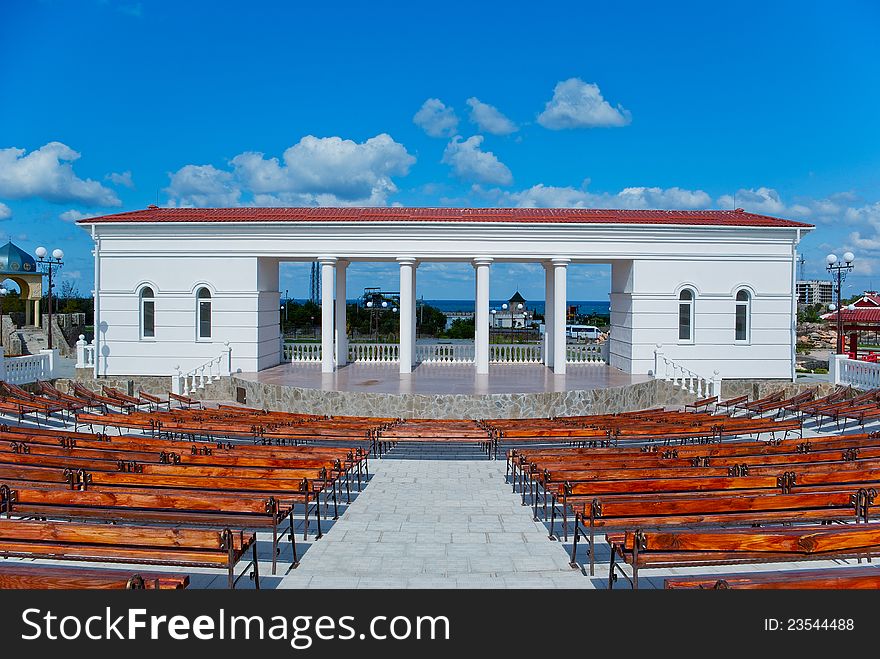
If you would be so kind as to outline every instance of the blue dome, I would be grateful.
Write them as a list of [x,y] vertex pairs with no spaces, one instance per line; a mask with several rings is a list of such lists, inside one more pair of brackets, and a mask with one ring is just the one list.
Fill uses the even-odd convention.
[[0,248],[0,273],[9,275],[20,274],[33,274],[38,273],[35,258],[15,245],[11,241]]

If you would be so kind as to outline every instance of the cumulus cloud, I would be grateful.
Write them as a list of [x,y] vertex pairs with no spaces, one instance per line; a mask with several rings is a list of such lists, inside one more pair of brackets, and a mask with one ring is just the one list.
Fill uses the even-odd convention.
[[101,213],[86,213],[73,209],[58,214],[60,219],[67,222],[75,222],[81,220],[99,216]]
[[115,185],[120,185],[130,189],[134,188],[131,171],[127,171],[120,173],[110,173],[105,176],[105,180],[108,180]]
[[742,208],[748,212],[776,215],[785,213],[786,207],[779,194],[774,188],[760,187],[756,189],[739,189],[735,195],[722,195],[718,200],[719,207],[727,209]]
[[388,196],[397,191],[393,176],[405,176],[416,159],[387,134],[381,134],[360,143],[336,137],[322,138],[307,136],[286,150],[280,159],[256,152],[243,152],[230,160],[231,171],[207,165],[188,165],[171,174],[171,183],[167,189],[173,205],[224,206],[249,205],[272,206],[351,205],[376,206],[388,204]]
[[213,206],[220,207],[240,205],[241,190],[235,185],[233,173],[215,168],[211,165],[186,165],[176,172],[169,174],[171,181],[166,190],[170,197],[171,205],[182,206]]
[[12,210],[4,203],[0,202],[0,221],[8,220],[12,218]]
[[429,98],[423,104],[413,118],[414,123],[424,130],[429,136],[441,138],[450,137],[456,133],[459,120],[453,108],[444,104],[439,98]]
[[546,104],[544,111],[539,114],[537,120],[540,125],[552,130],[603,127],[622,127],[631,123],[631,113],[620,105],[613,107],[604,98],[598,86],[592,83],[587,83],[578,78],[571,78],[556,84],[553,96]]
[[471,109],[470,114],[470,119],[481,131],[496,135],[508,135],[518,130],[517,125],[499,111],[493,106],[482,102],[474,96],[466,100]]
[[71,163],[79,159],[80,154],[61,142],[51,142],[27,154],[26,149],[12,148],[0,149],[0,196],[15,199],[41,198],[54,203],[78,203],[89,206],[120,206],[121,202],[114,191],[91,179],[82,179],[75,174]]
[[677,187],[666,188],[652,187],[631,187],[625,188],[616,193],[596,193],[568,186],[562,187],[548,186],[539,184],[525,190],[504,194],[504,200],[517,207],[541,208],[563,207],[586,208],[668,209],[699,209],[708,208],[712,202],[711,196],[701,190],[690,190]]
[[451,166],[456,176],[466,180],[498,185],[510,185],[513,181],[511,171],[491,152],[481,150],[481,145],[484,139],[482,135],[476,135],[464,140],[459,136],[455,136],[449,143],[444,151],[442,162]]

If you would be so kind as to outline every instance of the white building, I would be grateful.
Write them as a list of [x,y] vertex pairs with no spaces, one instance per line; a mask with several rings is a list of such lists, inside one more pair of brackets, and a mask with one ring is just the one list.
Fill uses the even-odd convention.
[[834,301],[834,285],[832,281],[816,280],[797,280],[797,295],[799,304],[806,305],[820,304],[826,306]]
[[430,261],[463,261],[474,265],[476,308],[475,373],[489,372],[489,282],[493,264],[504,262],[541,262],[545,270],[547,345],[543,361],[558,374],[565,372],[567,358],[565,334],[569,266],[578,263],[611,263],[611,330],[609,364],[627,373],[642,374],[654,369],[654,352],[659,343],[665,356],[703,376],[717,370],[726,378],[790,378],[794,376],[796,248],[810,225],[737,211],[645,211],[578,209],[366,208],[266,208],[186,209],[149,207],[143,210],[80,220],[95,240],[95,374],[100,375],[167,375],[195,368],[223,353],[228,342],[233,370],[258,371],[281,363],[279,322],[279,263],[283,261],[318,261],[322,272],[322,371],[331,372],[348,360],[347,337],[333,328],[345,327],[346,265],[356,261],[396,262],[400,273],[400,372],[410,373],[414,360],[415,283],[419,264]]

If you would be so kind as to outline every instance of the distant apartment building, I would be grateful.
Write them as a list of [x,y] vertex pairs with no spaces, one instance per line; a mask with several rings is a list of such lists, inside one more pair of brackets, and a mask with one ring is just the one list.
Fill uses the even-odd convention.
[[810,305],[818,303],[823,305],[827,305],[833,302],[834,289],[832,281],[814,280],[799,280],[797,283],[797,289],[798,303],[804,305]]

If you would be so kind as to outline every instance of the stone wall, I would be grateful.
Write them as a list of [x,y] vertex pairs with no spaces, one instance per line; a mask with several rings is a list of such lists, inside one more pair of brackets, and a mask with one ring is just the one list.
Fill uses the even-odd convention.
[[532,418],[610,413],[665,406],[678,406],[694,400],[694,396],[661,380],[654,380],[629,386],[604,389],[538,393],[469,395],[382,394],[378,393],[326,391],[253,382],[232,376],[232,400],[238,399],[239,388],[244,390],[244,404],[253,407],[312,414],[392,417],[397,418],[485,419],[490,418]]
[[[251,407],[282,411],[340,416],[372,416],[402,418],[477,419],[500,418],[534,418],[612,413],[659,407],[675,408],[694,401],[696,397],[666,381],[654,380],[626,386],[601,389],[538,393],[467,395],[441,394],[394,394],[328,391],[254,382],[232,375],[188,395],[201,400],[230,402],[237,401]],[[783,389],[787,398],[808,389],[818,387],[820,396],[830,393],[835,387],[828,383],[795,383],[777,380],[725,380],[722,385],[722,399],[748,394],[752,401]],[[76,381],[98,393],[103,385],[134,395],[140,390],[165,398],[171,385],[171,377],[149,376],[115,377],[94,379],[90,370],[80,368]],[[61,379],[59,388],[66,391],[70,381]]]

